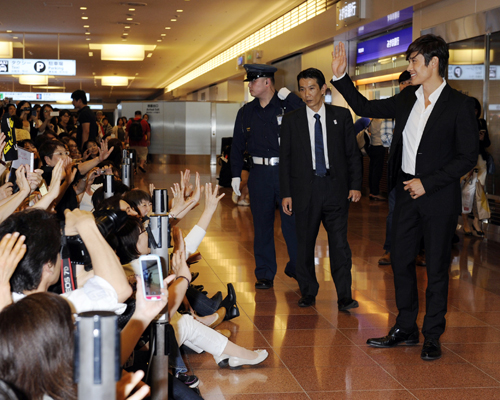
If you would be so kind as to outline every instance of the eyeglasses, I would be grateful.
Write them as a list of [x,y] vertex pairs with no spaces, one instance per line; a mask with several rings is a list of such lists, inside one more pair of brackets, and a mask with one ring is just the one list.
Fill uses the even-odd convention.
[[56,155],[63,156],[65,155],[68,156],[70,155],[70,152],[66,151],[67,152],[61,152],[53,153],[52,156]]

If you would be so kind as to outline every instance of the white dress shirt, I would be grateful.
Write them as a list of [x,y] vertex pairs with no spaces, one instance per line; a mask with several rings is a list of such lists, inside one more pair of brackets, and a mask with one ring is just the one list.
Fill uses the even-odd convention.
[[315,149],[315,128],[316,118],[314,117],[315,113],[320,115],[320,121],[322,126],[323,138],[324,151],[326,168],[329,169],[329,162],[327,145],[326,126],[326,109],[324,103],[323,103],[319,111],[316,112],[306,106],[309,131],[312,155],[312,166],[313,170],[316,170]]
[[419,145],[428,119],[440,95],[446,84],[444,78],[442,83],[429,97],[430,106],[425,107],[425,100],[423,90],[423,86],[420,86],[415,93],[417,99],[413,107],[403,131],[403,144],[402,169],[406,174],[415,175],[416,169],[416,158]]

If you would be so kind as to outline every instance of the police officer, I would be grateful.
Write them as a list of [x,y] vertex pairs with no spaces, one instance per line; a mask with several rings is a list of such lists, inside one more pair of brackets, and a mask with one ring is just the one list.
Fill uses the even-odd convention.
[[[237,115],[234,129],[231,155],[232,187],[235,194],[240,195],[241,172],[243,167],[245,149],[252,157],[248,186],[254,226],[254,254],[256,265],[255,273],[257,280],[255,287],[259,289],[268,289],[272,287],[277,268],[274,240],[274,224],[276,205],[281,205],[279,178],[279,137],[281,121],[284,114],[305,105],[301,99],[284,87],[277,93],[274,87],[274,74],[277,69],[271,66],[259,64],[245,64],[249,91],[255,99],[241,108]],[[285,269],[285,274],[294,279],[297,255],[297,243],[294,216],[287,216],[279,206],[281,217],[281,227],[286,243],[290,260]]]

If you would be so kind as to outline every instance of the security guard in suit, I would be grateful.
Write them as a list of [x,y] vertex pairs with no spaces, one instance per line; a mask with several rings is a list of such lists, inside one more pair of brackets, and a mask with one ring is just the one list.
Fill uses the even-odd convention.
[[[241,108],[237,115],[234,128],[231,155],[232,187],[236,194],[240,195],[241,172],[243,167],[245,149],[252,157],[252,166],[248,181],[251,208],[254,226],[254,254],[256,265],[255,273],[257,280],[255,287],[259,289],[268,289],[272,287],[277,268],[274,240],[274,221],[277,204],[281,205],[279,178],[279,138],[281,121],[284,114],[305,105],[300,98],[284,87],[277,93],[274,87],[274,74],[277,69],[271,66],[259,64],[244,64],[250,93],[255,99]],[[290,259],[285,269],[285,274],[294,279],[297,255],[297,243],[294,216],[286,216],[280,206],[281,226]]]

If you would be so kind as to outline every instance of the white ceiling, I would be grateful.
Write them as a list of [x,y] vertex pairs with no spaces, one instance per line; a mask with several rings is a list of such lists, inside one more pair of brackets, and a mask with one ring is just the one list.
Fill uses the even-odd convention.
[[[304,0],[149,0],[143,2],[129,2],[113,0],[93,0],[81,1],[59,0],[26,0],[10,1],[4,0],[1,7],[0,20],[0,41],[11,41],[15,43],[14,58],[23,58],[23,36],[25,44],[25,58],[58,59],[71,59],[76,60],[77,75],[73,77],[57,77],[49,80],[49,85],[65,86],[68,93],[81,88],[91,94],[91,102],[113,103],[123,100],[132,100],[154,98],[163,93],[162,82],[171,82],[304,1]],[[142,61],[100,61],[100,51],[94,49],[93,58],[89,56],[88,43],[136,44],[157,45],[151,58],[146,58]],[[136,77],[127,87],[105,87],[93,76],[103,76],[118,75]],[[30,91],[30,87],[18,84],[18,79],[7,76],[0,76],[0,91]],[[127,40],[122,42],[123,32],[128,32]],[[125,23],[130,23],[130,29],[125,29]],[[127,16],[134,19],[130,22],[126,21]],[[88,20],[82,20],[81,16],[88,16]],[[171,18],[177,18],[177,22],[171,22]],[[89,29],[84,28],[85,23],[89,25]],[[88,29],[91,35],[84,35]],[[88,9],[82,11],[83,5]]]

